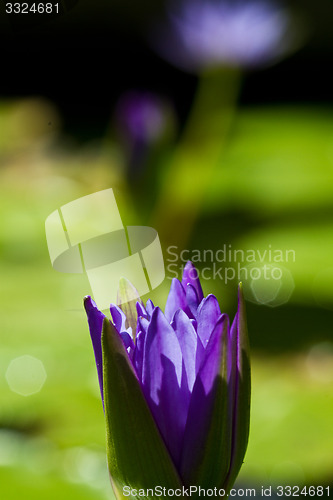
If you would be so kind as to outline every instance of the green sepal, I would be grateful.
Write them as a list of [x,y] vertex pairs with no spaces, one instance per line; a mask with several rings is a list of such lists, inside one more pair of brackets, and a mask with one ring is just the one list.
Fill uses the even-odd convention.
[[[189,437],[195,428],[198,433],[197,438],[189,444],[183,458],[183,467],[182,472],[186,486],[195,485],[205,489],[209,489],[222,486],[229,470],[231,445],[231,417],[229,405],[229,397],[228,376],[229,366],[228,345],[229,321],[226,316],[221,316],[215,328],[220,325],[221,330],[220,342],[213,347],[214,357],[218,355],[219,363],[219,370],[211,389],[205,400],[204,389],[201,389],[203,403],[209,416],[204,419],[204,427],[199,429],[196,415],[192,414],[192,420],[188,434],[185,433],[185,439],[189,441]],[[209,355],[201,368],[206,371],[212,361]],[[197,378],[200,379],[200,373]]]
[[[145,498],[151,500],[155,500],[156,496],[145,496],[139,495],[139,490],[154,489],[156,485],[168,488],[182,488],[182,483],[175,468],[146,402],[139,382],[121,338],[109,320],[104,318],[102,334],[104,403],[106,421],[108,466],[112,484],[117,498]],[[123,496],[123,486],[137,490],[137,495]]]
[[136,333],[137,317],[136,303],[139,302],[142,304],[142,302],[138,292],[131,282],[125,278],[121,278],[119,282],[119,286],[117,296],[117,304],[122,310],[126,316],[127,323],[126,327],[131,327],[133,340],[135,342]]
[[250,352],[246,316],[244,297],[243,296],[242,284],[240,282],[238,292],[237,330],[238,332],[237,340],[232,347],[233,353],[232,358],[236,357],[238,367],[236,381],[236,385],[234,389],[235,398],[233,411],[234,415],[233,420],[232,445],[230,470],[226,481],[224,487],[226,491],[230,490],[236,479],[243,462],[247,447],[249,434],[250,416],[251,380],[250,357]]
[[[185,431],[185,443],[182,461],[182,476],[186,486],[196,485],[206,489],[225,489],[225,499],[240,470],[246,452],[249,430],[250,406],[250,371],[249,352],[244,301],[240,284],[238,298],[238,309],[234,322],[234,333],[232,337],[227,318],[220,317],[219,321],[222,326],[222,330],[219,342],[214,344],[215,352],[212,356],[219,359],[219,368],[214,384],[207,395],[202,388],[202,397],[205,412],[209,414],[209,418],[203,419],[204,427],[199,428],[200,418],[192,413],[188,419],[188,427]],[[200,369],[204,371],[211,365],[209,354]],[[199,389],[200,377],[200,371],[191,396]],[[197,431],[197,439],[192,438]],[[192,441],[188,440],[191,435]]]

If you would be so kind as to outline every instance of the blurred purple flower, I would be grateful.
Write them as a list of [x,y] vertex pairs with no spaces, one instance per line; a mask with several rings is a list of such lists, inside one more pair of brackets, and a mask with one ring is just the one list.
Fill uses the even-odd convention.
[[251,67],[263,65],[272,62],[284,54],[291,44],[290,19],[286,11],[273,1],[255,0],[184,0],[177,4],[173,4],[169,11],[169,25],[156,33],[154,39],[160,53],[172,63],[186,70],[193,71],[224,65],[229,66],[240,66]]
[[166,117],[166,105],[161,98],[149,92],[129,91],[122,95],[118,102],[116,110],[116,118],[121,130],[130,142],[137,143],[137,142],[147,144],[156,142],[162,136],[165,131],[167,118]]
[[[199,484],[205,486],[230,487],[237,475],[242,464],[248,440],[250,392],[250,374],[244,306],[241,291],[239,291],[238,310],[230,329],[228,316],[221,313],[217,298],[211,293],[205,299],[195,267],[190,262],[185,266],[182,282],[173,278],[164,313],[149,300],[145,306],[140,302],[136,302],[137,319],[135,336],[129,326],[124,311],[114,304],[110,308],[113,325],[120,336],[146,401],[181,480],[186,485]],[[85,297],[85,304],[96,361],[101,391],[103,398],[103,367],[101,339],[104,316],[90,297]]]
[[153,182],[154,174],[149,167],[149,160],[154,157],[154,164],[158,163],[159,152],[163,152],[163,146],[169,142],[172,138],[175,126],[175,118],[171,104],[165,99],[151,92],[137,91],[127,91],[120,97],[115,110],[115,122],[117,130],[120,136],[120,140],[123,144],[128,168],[128,181],[137,188],[136,182],[143,177],[143,182]]

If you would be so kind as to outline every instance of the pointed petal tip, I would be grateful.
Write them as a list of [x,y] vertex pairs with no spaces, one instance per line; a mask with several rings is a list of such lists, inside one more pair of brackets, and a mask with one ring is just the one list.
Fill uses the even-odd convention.
[[224,314],[221,314],[217,321],[215,326],[219,324],[220,324],[224,326],[225,322],[226,323],[228,331],[229,331],[230,325],[230,321],[229,317],[227,313],[222,313]]
[[154,305],[152,301],[150,300],[152,299],[148,299],[146,303],[146,310],[149,316],[151,316],[151,315],[153,311],[155,306]]
[[171,282],[171,286],[177,286],[182,285],[182,284],[180,280],[176,278],[172,278]]
[[195,270],[195,267],[192,262],[193,261],[188,260],[185,265],[184,270],[186,269],[186,270],[190,268],[194,268]]
[[158,316],[161,317],[161,315],[164,316],[164,314],[161,309],[157,306],[155,306],[152,312],[151,319],[152,319]]
[[142,317],[147,316],[147,312],[144,306],[141,302],[137,301],[135,305],[136,307],[137,315],[138,317]]
[[218,304],[218,301],[216,297],[213,293],[209,293],[204,299],[205,303],[206,302],[213,300],[217,302]]
[[243,310],[242,313],[245,314],[245,307],[244,290],[243,283],[241,282],[239,282],[238,287],[238,310],[242,309]]
[[163,311],[157,306],[156,306],[153,311],[149,321],[148,329],[151,331],[151,329],[168,328],[172,328],[170,324]]
[[84,307],[87,313],[93,309],[98,307],[97,306],[93,299],[92,299],[90,295],[86,295],[88,296],[85,296],[83,302],[84,300]]
[[187,284],[191,284],[196,290],[198,297],[200,303],[204,296],[200,281],[198,272],[196,268],[191,261],[187,261],[187,262],[184,267],[182,279],[182,284],[185,288]]
[[190,277],[191,279],[191,281],[188,281],[190,284],[193,280],[198,279],[198,273],[196,268],[191,261],[187,261],[184,267],[183,272],[183,278],[186,277]]

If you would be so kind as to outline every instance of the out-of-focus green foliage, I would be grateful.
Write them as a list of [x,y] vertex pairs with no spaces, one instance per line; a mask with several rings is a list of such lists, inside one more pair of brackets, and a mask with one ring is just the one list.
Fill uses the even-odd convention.
[[[277,480],[288,484],[319,483],[326,484],[332,480],[333,463],[331,426],[333,410],[332,387],[332,313],[321,306],[333,308],[332,268],[333,158],[333,111],[317,109],[263,108],[241,110],[235,120],[207,193],[197,225],[192,235],[192,248],[220,248],[225,242],[241,249],[290,248],[295,250],[295,262],[284,263],[293,277],[294,287],[286,303],[274,308],[248,303],[250,343],[252,340],[253,394],[250,442],[240,480],[261,484]],[[85,276],[60,274],[53,270],[49,261],[44,231],[45,217],[63,204],[92,192],[113,187],[125,225],[137,219],[126,191],[125,170],[115,146],[101,141],[97,147],[65,148],[60,134],[46,145],[41,128],[25,142],[24,137],[15,139],[22,145],[19,152],[6,138],[16,106],[0,105],[0,204],[1,220],[0,243],[0,318],[0,485],[1,497],[17,500],[21,498],[79,500],[112,498],[106,469],[104,419],[88,330],[80,299],[90,291]],[[12,360],[28,354],[42,361],[47,377],[41,391],[25,397],[12,391],[8,382],[8,369]],[[205,293],[214,291],[228,311],[230,297],[235,297],[236,281],[226,285],[213,279],[203,282]],[[163,307],[169,284],[168,280],[151,295]],[[193,190],[190,180],[182,189]],[[23,380],[30,375],[18,373],[17,378]]]

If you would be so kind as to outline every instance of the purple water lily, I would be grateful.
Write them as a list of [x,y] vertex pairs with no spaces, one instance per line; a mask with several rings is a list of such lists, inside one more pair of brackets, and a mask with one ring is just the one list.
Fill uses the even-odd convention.
[[169,9],[169,23],[163,30],[159,29],[155,36],[155,43],[162,55],[175,64],[190,71],[224,65],[252,67],[268,63],[283,55],[292,42],[290,17],[275,1],[251,0],[185,0],[181,2],[171,2]]
[[[240,291],[237,314],[230,328],[228,315],[221,313],[217,298],[212,294],[204,297],[196,269],[189,261],[183,272],[182,282],[173,278],[164,313],[149,300],[145,307],[141,301],[136,303],[137,317],[136,323],[118,306],[110,305],[113,327],[121,341],[132,370],[181,481],[185,485],[197,484],[204,486],[230,487],[238,473],[246,450],[249,425],[250,374],[247,353],[246,329],[242,296]],[[102,397],[107,395],[103,373],[103,359],[101,341],[103,322],[108,321],[90,297],[85,297],[85,304],[95,356]]]

